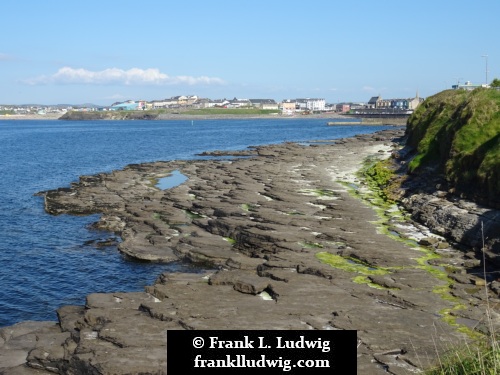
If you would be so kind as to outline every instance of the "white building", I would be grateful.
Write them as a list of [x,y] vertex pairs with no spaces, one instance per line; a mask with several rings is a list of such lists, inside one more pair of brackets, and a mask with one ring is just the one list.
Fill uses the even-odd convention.
[[325,99],[313,98],[302,98],[298,99],[290,99],[282,101],[284,102],[295,102],[296,108],[297,110],[302,111],[325,111],[326,109],[325,107],[326,103]]
[[472,84],[472,82],[470,81],[466,81],[465,84],[460,85],[462,84],[453,85],[452,88],[453,89],[460,89],[464,90],[471,91],[477,88],[489,88],[489,85],[485,84]]
[[221,107],[228,107],[226,106],[230,103],[229,101],[225,99],[221,99],[211,100],[209,99],[205,106],[206,108]]
[[229,108],[235,108],[248,107],[252,107],[252,105],[249,99],[240,99],[234,98],[234,99],[230,101],[230,103],[226,106]]

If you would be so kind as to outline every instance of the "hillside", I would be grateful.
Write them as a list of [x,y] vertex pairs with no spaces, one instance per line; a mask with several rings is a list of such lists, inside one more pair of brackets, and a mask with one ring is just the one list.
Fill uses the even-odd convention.
[[407,138],[407,146],[415,152],[415,157],[408,163],[409,171],[413,174],[424,174],[429,173],[442,174],[446,180],[449,188],[466,197],[494,207],[500,207],[500,91],[489,89],[478,89],[473,91],[455,90],[446,90],[427,99],[409,119],[406,132]]

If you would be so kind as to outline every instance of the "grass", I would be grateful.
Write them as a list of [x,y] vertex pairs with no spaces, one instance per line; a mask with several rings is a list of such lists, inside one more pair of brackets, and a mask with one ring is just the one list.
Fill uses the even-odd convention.
[[206,108],[204,109],[195,109],[183,111],[180,113],[188,115],[274,115],[280,113],[276,110],[266,110],[255,108],[234,108],[230,109],[226,108]]
[[[487,321],[490,334],[482,337],[471,344],[464,344],[463,346],[452,348],[444,357],[438,356],[438,365],[426,371],[424,375],[493,375],[500,374],[500,346],[496,339],[496,335],[491,316],[491,308],[489,300],[487,284],[485,282],[486,309]],[[483,243],[483,272],[486,277],[486,267],[483,224],[481,224]]]
[[450,353],[445,357],[440,360],[440,364],[435,368],[425,372],[426,375],[496,375],[500,373],[500,351],[497,344],[493,346],[487,345],[481,345],[473,347],[467,345],[462,348],[454,351]]
[[408,120],[408,145],[416,150],[417,154],[409,164],[409,171],[417,173],[427,167],[436,167],[457,190],[472,196],[479,194],[489,200],[497,202],[500,191],[500,90],[477,89],[472,91],[456,90],[447,90],[428,98],[415,112]]

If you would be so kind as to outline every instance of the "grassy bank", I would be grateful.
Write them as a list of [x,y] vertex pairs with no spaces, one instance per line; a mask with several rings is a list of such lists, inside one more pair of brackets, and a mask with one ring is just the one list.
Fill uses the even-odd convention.
[[429,167],[443,173],[450,186],[469,198],[484,202],[496,207],[500,207],[500,91],[488,89],[477,89],[473,91],[457,90],[447,90],[428,98],[415,112],[408,121],[407,132],[408,138],[407,145],[416,150],[416,156],[409,164],[409,170],[413,173],[419,173]]
[[[412,173],[425,173],[437,171],[444,174],[451,185],[459,191],[467,193],[475,197],[483,193],[483,200],[498,197],[500,178],[500,146],[499,142],[500,132],[500,92],[492,90],[477,90],[472,92],[462,91],[446,91],[429,98],[410,119],[406,130],[408,138],[407,145],[416,150],[416,155],[409,164],[409,168]],[[487,322],[489,334],[474,335],[469,343],[461,342],[455,346],[447,348],[446,354],[439,357],[434,367],[427,369],[423,374],[430,375],[487,375],[500,374],[500,350],[492,320],[492,309],[488,303],[486,309]],[[363,172],[367,185],[385,201],[393,199],[392,184],[398,185],[395,165],[389,160],[382,160],[368,166]],[[488,300],[488,287],[485,286],[486,299]],[[456,323],[451,319],[450,324]],[[443,291],[448,291],[448,286]]]

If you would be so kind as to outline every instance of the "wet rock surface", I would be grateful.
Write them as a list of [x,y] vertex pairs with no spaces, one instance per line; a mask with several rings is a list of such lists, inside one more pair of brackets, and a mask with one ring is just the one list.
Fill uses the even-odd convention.
[[[460,328],[487,330],[485,323],[484,279],[467,268],[466,261],[476,258],[451,248],[445,240],[428,233],[416,238],[425,248],[413,246],[380,233],[376,223],[379,218],[371,207],[350,193],[346,185],[361,182],[352,177],[367,156],[388,157],[401,131],[393,130],[339,141],[334,144],[300,145],[291,143],[253,148],[251,157],[228,160],[207,160],[160,162],[129,166],[120,171],[84,177],[70,187],[44,193],[46,210],[53,214],[103,214],[94,227],[110,231],[110,238],[121,235],[118,249],[127,257],[152,262],[188,261],[199,265],[201,272],[163,274],[143,292],[90,294],[84,306],[65,306],[58,310],[59,322],[24,328],[25,323],[0,330],[0,374],[33,374],[53,372],[64,374],[166,374],[166,331],[177,329],[288,329],[353,329],[358,331],[358,374],[408,374],[435,363],[436,354],[469,337]],[[154,186],[157,180],[177,170],[189,178],[177,187],[163,191]],[[497,281],[490,286],[499,289]],[[490,303],[498,300],[492,295]]]

